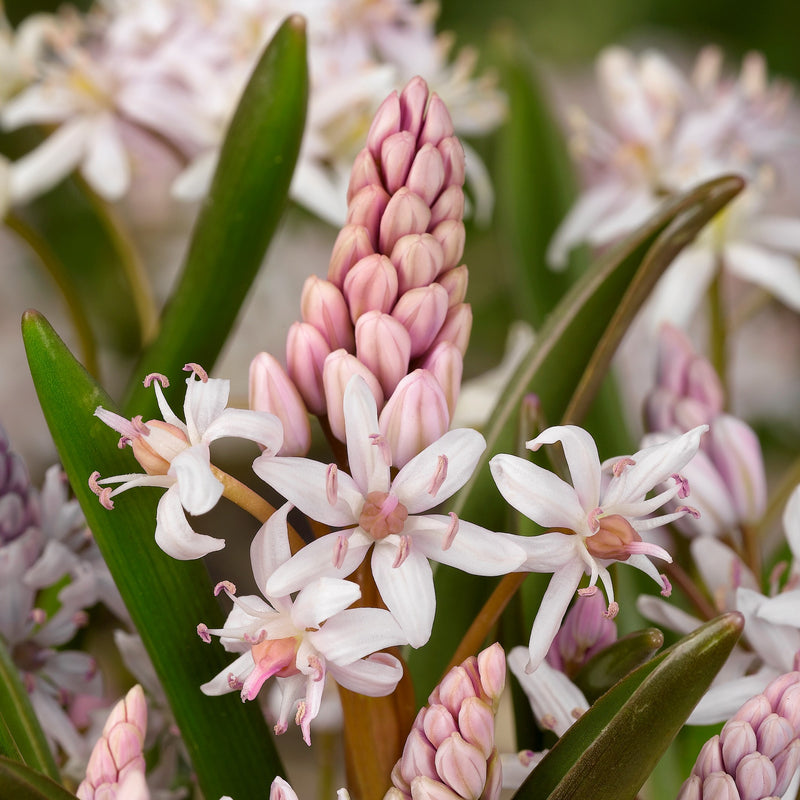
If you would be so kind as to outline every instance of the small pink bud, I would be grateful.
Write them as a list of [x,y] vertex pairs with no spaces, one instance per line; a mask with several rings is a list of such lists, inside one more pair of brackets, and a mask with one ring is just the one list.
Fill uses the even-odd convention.
[[397,298],[398,282],[397,273],[390,259],[386,255],[372,254],[362,259],[351,268],[344,280],[343,291],[349,307],[351,320],[355,324],[360,316],[370,310],[376,310],[387,313],[392,309]]
[[423,709],[424,713],[422,720],[422,729],[428,739],[436,749],[445,739],[458,730],[454,717],[446,707],[440,704],[435,704]]
[[459,795],[467,800],[478,800],[482,793],[486,780],[486,758],[476,746],[467,743],[458,733],[454,733],[437,748],[435,759],[437,772],[444,782],[450,786]]
[[430,227],[435,228],[437,225],[446,220],[459,220],[463,217],[464,211],[464,196],[462,188],[456,185],[453,185],[444,190],[431,209]]
[[448,219],[433,227],[430,232],[439,242],[443,248],[444,258],[443,270],[448,270],[458,265],[462,257],[465,243],[465,229],[462,220]]
[[428,99],[428,87],[425,81],[420,76],[416,76],[409,81],[400,94],[399,98],[401,113],[400,127],[404,130],[410,131],[416,139],[422,126],[422,122]]
[[468,281],[468,270],[466,265],[460,265],[440,274],[436,281],[443,286],[448,293],[448,306],[451,308],[463,302],[466,296]]
[[785,692],[795,686],[800,682],[800,673],[796,672],[790,672],[782,675],[772,681],[763,692],[772,709],[777,709],[782,699]]
[[386,138],[381,145],[381,166],[384,178],[384,184],[389,193],[393,194],[404,185],[417,151],[416,137],[408,131],[401,131]]
[[789,745],[796,736],[795,732],[790,722],[776,713],[772,713],[763,720],[756,730],[757,748],[760,753],[768,757],[772,758]]
[[715,416],[723,412],[724,404],[724,391],[720,380],[711,363],[698,355],[689,362],[686,378],[687,382],[686,390],[687,396],[699,401],[707,408],[709,416]]
[[795,683],[787,687],[783,692],[776,708],[777,713],[788,720],[800,738],[800,683],[798,682],[798,672],[790,673],[795,676]]
[[382,183],[380,174],[375,159],[368,149],[364,148],[359,153],[354,160],[347,192],[347,203],[349,204],[353,197],[364,187],[370,185],[381,185]]
[[307,408],[314,414],[324,414],[326,406],[322,378],[322,370],[325,359],[330,352],[330,348],[323,336],[315,327],[307,323],[296,322],[288,329],[286,346],[288,374],[298,390]]
[[724,767],[719,739],[719,735],[715,735],[704,744],[699,753],[692,771],[692,773],[703,779],[714,772],[724,772]]
[[675,424],[674,412],[676,404],[676,396],[670,391],[657,386],[647,396],[645,400],[645,408],[644,412],[647,430],[653,432],[666,432],[671,430]]
[[677,397],[686,395],[687,375],[690,361],[697,356],[692,344],[684,332],[668,323],[663,324],[659,332],[657,370],[657,384]]
[[382,143],[387,137],[401,130],[401,108],[398,93],[393,91],[381,104],[374,117],[367,135],[366,144],[375,159],[379,159]]
[[444,677],[437,687],[438,693],[438,698],[437,702],[445,706],[456,720],[461,706],[467,698],[477,696],[475,686],[466,669],[462,666],[458,666],[451,669]]
[[365,227],[369,235],[373,251],[379,240],[379,233],[382,223],[382,219],[389,203],[389,196],[380,184],[371,184],[364,187],[355,194],[348,206],[348,213],[346,221],[348,224],[361,225]]
[[454,135],[453,123],[445,104],[437,94],[433,93],[430,97],[422,128],[419,137],[419,144],[430,143],[437,146],[443,139]]
[[756,750],[757,742],[755,733],[749,723],[738,720],[734,716],[723,728],[720,734],[721,752],[726,772],[734,774],[737,766],[744,756]]
[[328,279],[341,289],[346,275],[353,265],[368,255],[374,252],[374,248],[367,230],[363,225],[348,224],[341,229],[334,244],[328,271]]
[[391,252],[391,261],[395,265],[398,276],[398,291],[401,295],[410,289],[428,285],[439,275],[443,265],[444,256],[441,245],[430,233],[422,234],[408,234],[399,238]]
[[427,286],[409,290],[399,298],[392,312],[392,316],[406,328],[410,336],[411,344],[411,358],[416,357],[424,353],[430,347],[443,325],[448,312],[448,296],[446,291],[440,284],[434,283]]
[[[773,713],[773,709],[767,697],[763,694],[759,694],[746,701],[736,713],[735,718],[749,723],[754,730],[758,731],[762,723]],[[735,561],[736,569],[740,567],[738,561]]]
[[452,419],[460,390],[463,371],[463,358],[458,348],[450,342],[443,342],[426,353],[422,362],[421,368],[429,371],[440,385],[444,393],[450,418]]
[[713,418],[709,413],[709,408],[696,399],[683,397],[674,402],[672,411],[675,424],[683,431],[687,431],[699,425],[710,423]]
[[478,748],[485,760],[489,758],[494,747],[494,713],[491,707],[479,698],[475,697],[464,701],[459,712],[458,721],[458,726],[461,736],[469,743]]
[[331,282],[325,281],[312,274],[304,283],[301,298],[301,314],[304,321],[313,325],[321,332],[332,350],[343,348],[352,351],[354,344],[353,328],[350,318],[347,304],[340,290]]
[[466,161],[463,147],[460,142],[456,137],[448,137],[439,142],[438,149],[442,157],[445,175],[444,180],[444,186],[457,185],[463,185],[465,178]]
[[710,797],[714,800],[741,800],[734,778],[730,775],[726,773],[713,773],[704,780],[702,790],[702,798]]
[[411,337],[402,323],[391,316],[376,310],[367,312],[359,318],[355,328],[356,356],[378,380],[385,396],[390,396],[401,379],[407,374],[411,350]]
[[[430,144],[425,144],[416,153],[405,181],[406,186],[417,195],[421,197],[428,206],[432,206],[439,196],[445,181],[445,171],[442,157],[438,149]],[[437,219],[434,206],[432,223],[436,224],[441,219]],[[449,216],[441,218],[461,218],[461,217]],[[463,217],[463,193],[462,195],[462,215]]]
[[503,786],[503,774],[501,761],[496,749],[487,762],[487,775],[484,790],[480,800],[500,800],[501,793]]
[[407,739],[400,761],[400,774],[407,783],[411,783],[416,776],[425,776],[432,779],[438,779],[435,764],[435,756],[436,750],[421,731],[413,728]]
[[432,347],[446,340],[453,343],[464,356],[468,345],[472,324],[472,312],[470,304],[462,303],[450,309],[436,337],[432,343]]
[[270,354],[263,352],[255,356],[251,362],[249,373],[249,405],[251,409],[275,414],[280,420],[284,431],[283,443],[277,454],[283,456],[301,456],[306,454],[310,446],[311,437],[308,413],[299,392],[280,363]]
[[774,795],[774,791],[776,783],[776,772],[775,767],[770,759],[758,752],[754,752],[745,756],[739,763],[736,769],[736,780],[741,800],[760,800]]
[[382,410],[379,420],[381,432],[389,444],[395,466],[401,467],[426,447],[441,437],[448,430],[449,416],[446,399],[442,389],[430,373],[425,370],[417,369],[402,379]]
[[786,792],[790,782],[800,767],[800,739],[794,739],[791,744],[775,757],[773,761],[776,771],[776,784],[774,792],[777,796],[783,796]]
[[477,657],[477,664],[481,687],[496,709],[505,686],[506,670],[506,662],[503,650],[499,643],[495,643],[479,653]]
[[691,775],[683,784],[676,800],[703,800],[703,784],[702,779],[695,775]]
[[344,393],[349,380],[355,375],[359,375],[364,378],[374,397],[379,409],[383,403],[383,394],[378,380],[362,362],[344,350],[340,349],[330,354],[325,360],[323,371],[323,380],[328,420],[333,435],[340,441],[345,441],[345,424],[343,406]]
[[465,800],[438,779],[432,779],[426,776],[420,776],[415,778],[411,782],[411,797],[414,800]]
[[380,220],[379,237],[380,252],[390,253],[400,237],[409,234],[426,232],[431,218],[431,210],[422,198],[415,194],[405,187],[401,187],[391,198],[386,205]]

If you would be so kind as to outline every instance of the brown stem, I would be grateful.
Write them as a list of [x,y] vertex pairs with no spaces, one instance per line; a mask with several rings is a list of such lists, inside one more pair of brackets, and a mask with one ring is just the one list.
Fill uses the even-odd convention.
[[745,562],[754,575],[760,575],[762,566],[761,560],[760,541],[759,530],[757,526],[745,523],[741,523],[740,528],[742,534]]
[[677,564],[673,562],[665,565],[664,570],[670,580],[671,583],[679,587],[695,608],[703,619],[710,620],[716,617],[719,613],[707,599],[685,571]]

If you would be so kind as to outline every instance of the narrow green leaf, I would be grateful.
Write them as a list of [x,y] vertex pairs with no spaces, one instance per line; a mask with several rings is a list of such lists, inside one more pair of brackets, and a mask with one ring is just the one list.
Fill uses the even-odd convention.
[[284,207],[303,132],[308,91],[305,26],[302,16],[288,17],[265,50],[246,87],[223,144],[211,189],[198,217],[179,282],[165,310],[158,336],[144,353],[132,376],[124,408],[150,419],[156,410],[153,392],[143,390],[141,377],[152,372],[177,375],[186,362],[197,362],[210,371],[229,334],[239,310],[256,275]]
[[12,660],[5,643],[0,639],[0,713],[5,729],[13,744],[4,743],[4,752],[8,746],[8,754],[12,756],[14,747],[25,763],[54,779],[59,779],[59,772],[41,727],[30,702],[28,694],[21,680],[16,666]]
[[187,747],[203,793],[208,799],[228,795],[239,798],[260,797],[272,777],[283,772],[270,733],[256,702],[243,704],[235,694],[206,699],[198,687],[222,670],[232,659],[218,646],[204,645],[195,632],[199,622],[218,628],[224,621],[202,561],[181,562],[167,557],[154,542],[156,505],[162,490],[140,489],[120,495],[112,512],[101,507],[86,482],[95,468],[105,476],[138,471],[130,454],[115,447],[117,435],[92,414],[98,405],[114,410],[114,403],[75,360],[44,318],[35,312],[28,312],[23,319],[23,337],[37,393],[62,462],[91,529],[156,669]]
[[0,797],[10,800],[75,800],[75,796],[50,778],[26,765],[4,757],[0,756]]
[[0,756],[4,756],[9,758],[14,761],[23,762],[24,760],[13,736],[3,716],[0,716]]
[[632,800],[660,757],[719,671],[742,632],[744,621],[740,614],[733,612],[719,617],[705,624],[636,670],[599,699],[558,741],[526,780],[515,796],[518,800],[564,800],[590,797],[594,800]]
[[[503,530],[505,519],[497,514],[497,493],[488,468],[489,459],[498,452],[514,452],[520,403],[528,392],[537,395],[546,420],[561,421],[579,386],[580,402],[569,421],[577,423],[597,388],[597,378],[611,357],[611,349],[605,346],[600,356],[593,355],[596,343],[618,341],[624,331],[622,321],[615,326],[613,336],[603,337],[621,305],[626,309],[626,321],[674,257],[744,186],[741,178],[730,176],[711,181],[669,202],[650,221],[613,248],[577,282],[549,316],[532,347],[501,396],[486,430],[487,447],[472,478],[456,497],[451,510],[463,518],[493,530]],[[439,647],[412,651],[408,662],[419,692],[425,694],[435,685],[465,632],[493,588],[491,581],[475,581],[473,577],[445,565],[436,570],[437,613],[432,634]],[[584,374],[591,365],[592,377],[584,380]]]
[[582,691],[589,703],[593,702],[632,671],[650,659],[664,644],[664,634],[654,627],[628,634],[601,651],[583,665],[572,680]]

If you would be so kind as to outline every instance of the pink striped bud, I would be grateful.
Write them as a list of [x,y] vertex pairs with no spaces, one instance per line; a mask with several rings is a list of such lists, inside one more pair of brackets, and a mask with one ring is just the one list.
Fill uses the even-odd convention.
[[457,185],[463,185],[465,178],[466,161],[463,147],[460,142],[456,137],[447,137],[440,142],[437,147],[441,155],[444,169],[444,186]]
[[444,262],[443,269],[447,270],[457,266],[462,258],[465,242],[465,230],[463,222],[459,220],[448,219],[433,227],[430,232],[442,247],[444,255]]
[[421,368],[429,371],[440,385],[444,393],[450,418],[452,420],[460,390],[463,371],[463,358],[458,348],[450,342],[443,342],[426,353],[422,362]]
[[402,757],[399,762],[400,774],[407,783],[411,783],[416,776],[425,776],[432,779],[437,779],[437,774],[435,764],[436,749],[419,729],[412,729],[406,741]]
[[696,357],[696,352],[691,342],[683,331],[671,324],[665,322],[659,330],[657,365],[657,384],[677,396],[685,394],[687,382],[687,374],[690,361]]
[[436,702],[442,704],[457,719],[461,705],[468,698],[478,696],[475,685],[468,671],[463,664],[451,669],[436,688],[437,694]]
[[397,92],[392,92],[381,104],[374,117],[367,135],[366,143],[368,149],[376,160],[379,158],[382,144],[387,137],[401,130],[401,104]]
[[451,787],[458,795],[469,800],[478,800],[483,790],[486,779],[486,758],[477,747],[468,743],[457,733],[452,733],[436,751],[435,761],[437,771],[443,782]]
[[800,766],[800,739],[796,739],[780,753],[774,757],[773,762],[776,769],[776,781],[775,794],[781,796],[786,793],[790,783]]
[[401,120],[400,125],[402,129],[410,131],[416,139],[419,135],[423,118],[428,101],[428,88],[426,82],[420,76],[416,76],[409,81],[400,94],[399,101],[401,112]]
[[692,773],[701,777],[701,778],[714,772],[721,772],[725,769],[722,759],[722,755],[719,740],[719,736],[715,735],[704,744],[697,758]]
[[445,739],[458,730],[458,727],[452,714],[442,704],[433,704],[426,708],[422,709],[422,729],[426,737],[430,741],[434,748],[438,747]]
[[720,380],[714,368],[709,361],[702,357],[697,356],[689,362],[686,377],[686,395],[702,403],[710,417],[722,413],[724,406],[724,391]]
[[343,291],[349,307],[351,320],[355,324],[360,316],[368,311],[375,310],[387,313],[392,309],[397,299],[398,281],[396,270],[390,259],[386,255],[372,254],[360,260],[348,273],[344,281]]
[[417,152],[416,138],[410,131],[401,131],[386,138],[381,145],[381,163],[384,185],[390,194],[394,194],[404,185]]
[[774,796],[774,791],[776,784],[776,770],[771,760],[758,752],[753,752],[743,758],[736,769],[736,781],[740,797],[744,800],[761,800],[768,797]]
[[289,329],[287,336],[287,370],[290,378],[297,388],[307,408],[314,414],[324,414],[326,405],[322,379],[322,371],[324,362],[331,350],[323,336],[314,326],[303,322],[295,322]]
[[355,327],[356,356],[378,380],[385,396],[390,396],[401,379],[407,374],[411,351],[411,337],[402,323],[391,316],[378,311],[369,311],[360,317]]
[[350,350],[354,347],[354,335],[347,304],[341,292],[335,284],[312,275],[304,283],[301,298],[301,314],[304,321],[313,325],[322,333],[331,350],[342,348]]
[[494,744],[494,713],[491,707],[482,699],[476,697],[465,700],[460,709],[458,719],[458,728],[465,741],[478,748],[485,760],[490,757]]
[[425,370],[417,369],[402,379],[381,412],[379,420],[381,432],[389,444],[395,466],[401,467],[426,447],[444,435],[449,425],[447,402],[442,389],[430,373]]
[[[416,153],[405,181],[406,186],[429,206],[433,206],[443,188],[445,179],[445,169],[441,154],[437,148],[430,144],[425,144]],[[432,224],[436,216],[434,205]],[[462,194],[462,216],[463,214],[463,192]]]
[[431,211],[430,227],[434,228],[442,222],[450,219],[459,220],[463,217],[464,209],[464,195],[461,186],[456,185],[452,185],[445,190],[432,206]]
[[468,283],[468,271],[466,265],[462,265],[450,269],[440,274],[437,280],[438,283],[443,286],[448,293],[448,306],[451,308],[465,301]]
[[415,777],[411,782],[411,797],[415,800],[463,800],[460,795],[441,782],[424,776]]
[[409,234],[426,232],[431,219],[431,210],[424,200],[406,187],[401,187],[391,198],[385,207],[379,226],[379,240],[380,251],[384,253],[390,253],[400,237]]
[[364,187],[355,194],[348,206],[347,224],[363,225],[368,232],[373,251],[379,240],[379,234],[382,224],[382,219],[389,203],[389,195],[380,184],[371,184]]
[[477,655],[477,666],[481,688],[492,705],[496,712],[505,685],[506,671],[506,659],[502,648],[499,643],[495,643],[481,652]]
[[398,276],[398,290],[401,295],[410,289],[424,286],[432,283],[440,272],[444,262],[444,255],[441,245],[431,234],[409,234],[401,237],[396,243],[391,253],[391,261],[395,265]]
[[500,757],[495,747],[493,754],[487,761],[487,774],[485,788],[480,800],[500,800],[501,793],[503,786],[503,774],[501,761]]
[[354,160],[347,192],[347,203],[349,204],[354,196],[364,187],[372,184],[377,185],[381,185],[381,177],[375,159],[367,148],[363,148],[359,153]]
[[406,327],[410,336],[411,344],[411,356],[416,357],[424,353],[430,347],[443,325],[448,312],[448,296],[446,290],[438,284],[434,283],[427,286],[409,290],[399,298],[392,312],[392,316]]
[[433,93],[430,97],[422,128],[418,140],[420,144],[429,143],[437,146],[443,139],[454,135],[454,129],[451,117],[444,103],[438,95]]
[[277,454],[283,456],[304,456],[310,447],[311,436],[308,414],[299,392],[280,363],[269,353],[261,352],[251,360],[249,372],[249,405],[251,409],[275,414],[280,420],[284,431],[283,444]]
[[432,347],[446,341],[453,343],[464,356],[468,345],[472,324],[472,313],[470,304],[462,303],[450,309],[436,337],[432,343]]
[[330,354],[325,360],[323,371],[323,380],[328,420],[333,435],[340,441],[345,442],[345,424],[343,406],[344,392],[349,381],[355,374],[363,377],[371,391],[379,408],[383,402],[383,394],[378,380],[358,358],[341,349]]
[[345,277],[349,271],[358,261],[374,252],[374,248],[367,230],[363,225],[348,224],[342,228],[334,244],[328,270],[328,279],[341,289],[344,283]]

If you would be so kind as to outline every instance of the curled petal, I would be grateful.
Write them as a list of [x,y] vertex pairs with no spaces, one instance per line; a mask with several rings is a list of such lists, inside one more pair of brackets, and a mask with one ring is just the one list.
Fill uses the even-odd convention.
[[202,557],[211,552],[222,549],[225,545],[225,540],[197,533],[190,527],[186,519],[176,484],[164,494],[158,504],[155,541],[163,551],[172,557],[181,560],[188,560]]
[[196,515],[203,514],[211,510],[217,503],[222,495],[224,489],[222,484],[213,474],[210,467],[208,444],[198,444],[184,450],[172,459],[169,471],[177,480],[176,484],[183,507],[190,513]]

